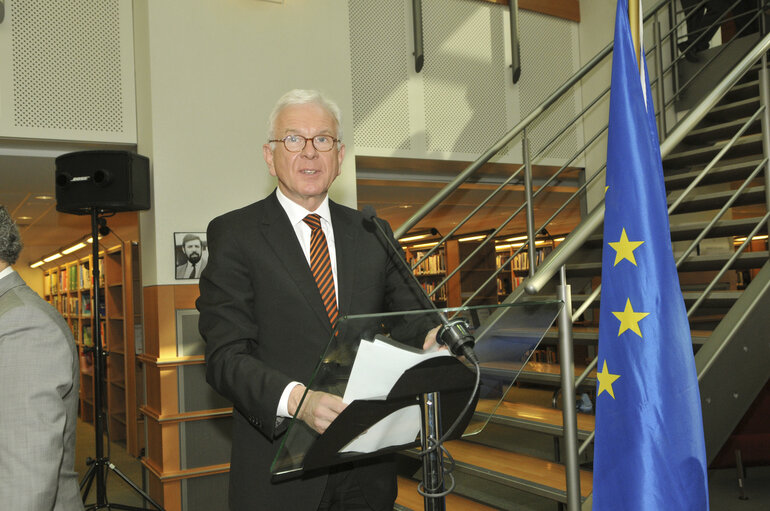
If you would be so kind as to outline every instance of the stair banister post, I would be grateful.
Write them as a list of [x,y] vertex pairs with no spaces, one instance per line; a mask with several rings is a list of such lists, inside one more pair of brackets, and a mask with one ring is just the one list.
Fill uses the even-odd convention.
[[561,379],[564,437],[566,486],[567,492],[567,510],[572,511],[579,511],[581,502],[580,481],[578,455],[576,395],[574,381],[574,354],[572,344],[572,316],[571,289],[566,280],[566,266],[560,266],[560,284],[557,289],[559,299],[565,302],[558,319],[559,331],[559,353],[561,373]]
[[660,108],[660,114],[658,120],[658,130],[664,139],[667,133],[666,110],[663,63],[663,58],[660,23],[656,11],[653,24],[653,37],[655,48],[655,66],[657,77],[656,93],[658,104]]
[[[770,79],[767,67],[768,65],[767,54],[763,53],[761,59],[761,64],[759,76],[760,98],[761,105],[765,107],[761,117],[762,133],[763,157],[770,158]],[[770,211],[770,160],[765,162],[764,178],[766,205],[767,210]],[[767,228],[770,234],[770,221]]]
[[532,187],[532,170],[529,151],[529,143],[526,128],[522,133],[522,148],[525,167],[525,190],[526,212],[527,237],[529,264],[529,277],[534,276],[536,263],[535,243],[534,210],[532,202],[533,198]]

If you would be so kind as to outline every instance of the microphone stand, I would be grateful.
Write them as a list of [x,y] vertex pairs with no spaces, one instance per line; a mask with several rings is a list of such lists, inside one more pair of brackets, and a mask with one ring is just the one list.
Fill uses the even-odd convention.
[[88,457],[87,462],[89,467],[80,484],[80,488],[83,493],[82,500],[85,502],[95,477],[96,481],[96,503],[87,507],[88,510],[111,509],[119,509],[131,511],[143,511],[147,509],[108,502],[106,492],[106,469],[110,469],[115,473],[146,501],[150,503],[160,511],[165,511],[162,507],[118,469],[104,454],[103,437],[104,433],[103,394],[102,384],[104,363],[104,358],[107,354],[103,349],[101,334],[99,311],[100,302],[99,293],[100,288],[99,249],[98,237],[99,233],[99,209],[92,207],[91,212],[92,242],[92,272],[93,286],[92,313],[94,346],[90,348],[84,348],[84,352],[92,351],[94,355],[94,411],[95,447],[96,452],[95,459]]
[[[445,511],[445,496],[444,477],[443,451],[441,446],[442,428],[440,417],[440,392],[433,392],[422,395],[425,405],[423,413],[424,428],[421,429],[421,444],[423,463],[423,491],[417,490],[424,496],[424,510],[429,511]],[[402,257],[392,238],[377,221],[376,213],[371,206],[364,206],[363,213],[367,219],[374,224],[382,236],[390,246],[395,257],[401,261],[417,287],[422,292],[421,296],[425,299],[443,325],[437,334],[437,343],[446,345],[455,356],[464,356],[475,365],[478,378],[479,364],[473,349],[475,340],[468,330],[465,321],[461,319],[451,321],[437,308],[415,276],[412,270]]]

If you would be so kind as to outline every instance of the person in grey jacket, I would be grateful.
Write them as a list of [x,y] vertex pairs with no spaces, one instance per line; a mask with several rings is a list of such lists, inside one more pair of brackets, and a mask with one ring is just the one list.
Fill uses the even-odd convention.
[[79,382],[79,365],[77,349],[70,329],[59,313],[30,288],[11,266],[16,262],[22,247],[19,231],[5,208],[0,207],[0,507],[11,510],[38,511],[74,511],[83,510],[74,463]]

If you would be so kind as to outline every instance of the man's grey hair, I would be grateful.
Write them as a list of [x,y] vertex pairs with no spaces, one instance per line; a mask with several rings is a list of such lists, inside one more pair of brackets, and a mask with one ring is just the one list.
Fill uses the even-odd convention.
[[0,205],[0,260],[10,265],[15,264],[22,249],[21,237],[17,226],[4,206]]
[[320,92],[315,90],[294,89],[286,93],[278,99],[269,117],[268,132],[268,139],[273,139],[277,137],[275,133],[275,122],[277,117],[284,108],[294,105],[313,104],[319,105],[330,113],[335,118],[337,131],[336,138],[341,140],[343,138],[342,129],[342,115],[339,106]]

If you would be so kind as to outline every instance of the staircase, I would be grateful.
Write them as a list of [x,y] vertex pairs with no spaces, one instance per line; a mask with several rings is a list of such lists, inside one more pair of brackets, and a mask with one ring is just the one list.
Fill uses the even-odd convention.
[[[770,173],[764,146],[770,148],[770,128],[759,90],[769,84],[760,58],[770,47],[770,38],[762,38],[705,99],[685,115],[674,111],[677,92],[667,101],[661,91],[663,118],[676,118],[676,126],[666,133],[664,120],[660,123],[665,181],[669,199],[672,242],[689,319],[701,391],[708,458],[711,462],[769,377],[763,363],[770,354],[766,331],[770,331],[770,271],[767,240]],[[589,508],[592,489],[592,440],[595,427],[593,413],[577,413],[577,432],[564,432],[564,413],[574,413],[575,402],[562,403],[561,395],[586,394],[595,403],[595,357],[598,338],[602,238],[600,227],[604,208],[601,204],[584,218],[580,225],[506,301],[526,299],[525,290],[536,293],[536,299],[553,299],[561,266],[571,287],[571,351],[558,352],[560,330],[553,326],[542,340],[540,360],[529,362],[482,434],[446,443],[455,461],[456,487],[446,509],[481,509],[552,510],[576,501],[567,491],[570,470],[579,475],[579,499]],[[398,509],[422,509],[422,497],[415,499],[414,486],[422,474],[416,451],[401,455]],[[563,439],[572,433],[582,444],[577,454],[579,467],[569,467]],[[574,360],[575,382],[563,382],[558,360]],[[649,21],[678,6],[679,2],[660,2],[644,18]],[[653,87],[673,82],[678,60],[659,77],[653,76]],[[527,118],[495,146],[500,147],[520,136],[531,119]],[[603,163],[586,170],[586,186],[602,175]],[[478,417],[488,417],[493,403],[482,399],[475,410]],[[395,232],[400,236],[418,223],[421,212]],[[530,246],[538,233],[545,229],[549,220],[527,233]],[[647,58],[676,43],[659,41]],[[552,97],[544,103],[544,109],[558,100]],[[574,83],[591,70],[583,68]],[[709,72],[709,62],[703,63],[704,72]],[[564,84],[561,93],[574,85]],[[537,199],[530,189],[530,202]],[[505,228],[501,225],[490,238]]]

